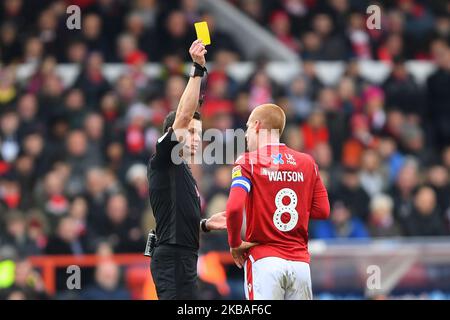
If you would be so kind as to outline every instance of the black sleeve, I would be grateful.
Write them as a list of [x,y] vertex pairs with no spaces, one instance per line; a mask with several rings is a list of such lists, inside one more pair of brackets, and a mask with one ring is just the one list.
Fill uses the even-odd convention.
[[171,158],[172,149],[179,143],[177,140],[174,132],[171,127],[162,137],[158,139],[156,146],[156,152],[150,160],[150,164],[153,169],[164,168],[173,162]]

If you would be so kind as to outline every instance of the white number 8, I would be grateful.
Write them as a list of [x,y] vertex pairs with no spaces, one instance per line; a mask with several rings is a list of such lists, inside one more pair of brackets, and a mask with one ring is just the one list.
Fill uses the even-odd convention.
[[[275,204],[277,209],[274,214],[273,219],[274,224],[277,229],[283,232],[287,232],[293,229],[297,225],[298,219],[298,213],[295,209],[297,205],[297,195],[292,189],[288,188],[284,188],[279,191],[276,195],[275,200]],[[289,222],[285,223],[281,220],[282,213],[287,213],[291,216]],[[288,205],[284,205],[282,201],[284,197],[288,197],[290,199],[290,203]]]

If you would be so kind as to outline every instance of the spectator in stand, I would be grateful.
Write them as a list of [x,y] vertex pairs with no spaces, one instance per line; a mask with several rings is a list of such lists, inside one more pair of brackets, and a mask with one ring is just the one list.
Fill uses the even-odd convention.
[[20,186],[15,177],[13,173],[8,173],[10,174],[4,176],[0,178],[0,185],[2,192],[0,195],[0,208],[4,213],[8,209],[22,209],[21,206],[22,199]]
[[127,197],[129,204],[130,210],[134,213],[140,213],[144,212],[149,205],[148,200],[148,196],[149,188],[148,190],[147,171],[147,167],[143,164],[136,163],[129,168],[126,175],[126,183]]
[[321,40],[317,33],[316,33],[312,31],[307,31],[302,35],[301,42],[302,45],[301,54],[302,59],[309,60],[320,60],[324,58],[322,58],[321,47]]
[[74,39],[69,41],[66,48],[66,51],[64,55],[63,62],[71,63],[75,63],[81,65],[85,60],[88,55],[88,50],[86,45],[82,40],[78,39]]
[[115,57],[112,55],[113,51],[110,46],[106,38],[106,34],[109,32],[103,32],[102,20],[98,14],[90,13],[83,16],[82,23],[81,34],[83,43],[86,44],[88,52],[100,52],[105,58],[108,62],[114,61]]
[[95,284],[94,284],[81,291],[81,298],[88,300],[123,300],[130,299],[130,295],[126,289],[121,283],[121,274],[120,269],[118,265],[111,261],[105,261],[100,263],[97,267],[95,271]]
[[[126,18],[126,34],[133,38],[135,42],[134,46],[134,50],[139,52],[139,54],[147,56],[151,55],[155,49],[156,42],[154,33],[145,26],[145,20],[141,13],[134,11],[129,14]],[[121,57],[123,59],[128,60],[131,58]],[[122,48],[119,48],[120,53]]]
[[[39,100],[39,104],[40,108],[39,110],[40,116],[43,121],[47,121],[63,116],[63,108],[61,108],[63,103],[63,99],[64,85],[60,77],[53,71],[49,71],[49,74],[44,75],[42,83],[42,87],[40,91]],[[48,63],[52,64],[51,59]]]
[[19,93],[19,88],[16,84],[16,77],[15,70],[11,67],[5,67],[4,69],[0,68],[0,115],[5,112],[12,109],[12,104],[15,103]]
[[324,88],[324,85],[317,75],[316,67],[312,60],[308,59],[303,61],[303,63],[302,68],[303,66],[302,72],[307,80],[309,84],[309,93],[312,98],[313,99],[317,99],[317,98],[319,94],[320,90]]
[[405,224],[406,232],[407,236],[439,236],[446,235],[446,232],[442,218],[442,214],[439,207],[437,205],[436,195],[433,189],[427,186],[421,186],[418,190],[414,198],[414,206],[410,217]]
[[69,122],[69,124],[72,129],[77,129],[81,128],[87,111],[86,108],[85,96],[82,90],[76,88],[73,89],[69,90],[66,94],[64,101],[64,110],[65,117]]
[[35,166],[33,162],[32,156],[22,155],[18,157],[15,163],[14,169],[13,169],[21,191],[21,207],[26,210],[31,209],[34,205],[33,192],[36,182]]
[[264,23],[265,15],[263,4],[261,0],[239,0],[239,4],[242,9],[246,14],[257,22],[262,25]]
[[104,120],[99,114],[95,113],[90,113],[85,117],[84,122],[84,130],[86,134],[88,142],[87,150],[93,159],[93,162],[103,165],[104,163],[103,151],[105,146],[105,139]]
[[271,30],[277,39],[287,47],[295,52],[299,52],[300,46],[298,42],[291,33],[291,26],[290,22],[289,17],[284,11],[277,11],[271,14],[270,21],[270,26]]
[[343,202],[334,202],[332,208],[331,215],[329,220],[317,221],[313,232],[314,238],[325,239],[347,239],[360,238],[362,239],[370,237],[362,221],[357,218],[352,216],[348,208],[344,204]]
[[103,74],[102,68],[103,62],[103,56],[97,52],[92,52],[88,57],[85,64],[83,65],[82,69],[74,83],[73,87],[80,89],[85,95],[86,103],[88,106],[92,107],[96,106],[96,104],[105,93],[110,89],[110,85],[106,79]]
[[88,149],[88,143],[86,133],[80,129],[72,131],[67,138],[67,151],[66,162],[70,165],[71,169],[70,181],[72,192],[81,192],[83,189],[84,181],[84,177],[89,168],[94,167],[101,165],[101,164],[96,157],[95,154],[89,154]]
[[347,36],[350,42],[351,47],[353,56],[359,59],[371,59],[372,57],[370,38],[366,28],[366,20],[363,14],[359,12],[352,12],[349,18],[349,25],[347,31]]
[[[117,37],[124,25],[124,17],[127,11],[126,4],[122,2],[113,0],[101,0],[97,1],[92,1],[90,5],[86,10],[88,12],[92,12],[96,14],[100,18],[102,25],[102,31],[107,30],[107,32],[102,32],[105,42],[108,48],[113,48],[115,38]],[[144,2],[142,1],[137,1],[135,6],[139,6],[139,2]],[[143,15],[148,12],[142,11],[141,12]],[[147,18],[150,19],[150,13]]]
[[[329,143],[318,143],[313,150],[312,155],[316,162],[320,170],[323,174],[327,174],[330,177],[335,177],[339,176],[340,170],[339,166],[333,162],[333,156],[331,147]],[[336,189],[339,182],[337,179],[328,179],[330,180],[328,184],[326,184],[327,189],[331,192]]]
[[388,183],[389,185],[395,182],[398,176],[400,170],[404,164],[405,158],[404,156],[398,149],[396,141],[390,136],[381,136],[380,139],[377,150],[381,158],[381,165],[383,166],[382,170],[387,173],[388,179]]
[[[52,255],[73,255],[75,256],[89,253],[85,237],[80,237],[76,220],[71,217],[65,216],[60,219],[56,230],[56,234],[49,239],[47,246],[45,250],[45,254]],[[56,274],[56,286],[58,290],[63,290],[67,289],[66,285],[67,275],[65,268],[58,268]]]
[[218,55],[226,55],[226,59],[230,62],[237,62],[243,55],[239,47],[236,42],[230,34],[220,29],[217,25],[216,20],[214,15],[208,12],[203,12],[199,20],[195,21],[206,21],[207,23],[211,38],[214,43],[212,46],[208,46],[208,56],[217,62]]
[[337,190],[331,196],[332,199],[339,200],[343,202],[347,207],[350,211],[352,216],[357,217],[363,221],[367,222],[368,218],[369,211],[368,204],[370,200],[369,196],[366,192],[361,186],[361,183],[358,174],[358,170],[350,167],[346,167],[343,171],[338,187],[334,190]]
[[387,195],[383,194],[378,194],[371,199],[370,206],[369,231],[372,237],[395,237],[402,236],[402,231],[400,227],[394,218],[393,213],[393,202],[391,198]]
[[353,114],[350,125],[351,135],[344,143],[342,150],[342,160],[343,165],[350,167],[359,167],[361,159],[363,153],[366,148],[375,148],[378,143],[377,137],[372,134],[369,127],[369,121],[366,115],[362,114]]
[[40,273],[34,270],[29,260],[23,259],[16,262],[15,273],[15,278],[12,291],[17,290],[23,290],[23,291],[28,299],[41,300],[47,300],[49,297],[45,291],[44,283]]
[[10,211],[6,217],[6,232],[1,238],[0,242],[4,245],[10,245],[16,249],[18,255],[24,257],[32,255],[36,255],[40,253],[40,251],[33,239],[30,239],[27,233],[27,222],[25,217],[22,212],[16,211]]
[[381,45],[378,50],[377,54],[377,58],[382,61],[389,62],[393,62],[395,57],[400,56],[405,54],[404,49],[404,41],[400,34],[389,34],[386,39]]
[[89,223],[88,222],[88,205],[86,200],[84,197],[78,196],[72,200],[69,210],[68,215],[73,218],[76,224],[77,233],[79,237],[88,237],[90,232],[91,232]]
[[329,88],[324,88],[319,91],[318,100],[318,107],[322,109],[325,113],[326,119],[326,125],[328,129],[329,135],[329,142],[332,147],[333,154],[336,159],[340,159],[342,151],[342,146],[346,137],[347,137],[348,126],[345,120],[346,116],[339,108],[339,101],[337,93],[334,88],[328,87]]
[[380,133],[384,127],[386,122],[385,103],[385,95],[382,89],[376,86],[368,86],[363,92],[364,113],[367,117],[371,131],[375,133]]
[[135,216],[130,211],[132,210],[128,206],[127,198],[122,194],[114,194],[108,200],[106,206],[106,218],[103,224],[97,227],[96,231],[97,235],[108,240],[108,241],[113,248],[114,252],[120,253],[135,252],[142,252],[142,246],[143,236],[142,234]]
[[39,38],[44,45],[46,53],[47,53],[53,56],[57,56],[58,50],[62,48],[58,46],[58,41],[63,39],[58,39],[58,35],[57,30],[58,24],[57,17],[55,13],[51,8],[47,8],[41,12],[38,17],[37,26],[37,33]]
[[346,116],[346,118],[350,117],[353,113],[362,111],[362,100],[359,96],[357,92],[356,83],[358,81],[349,76],[347,76],[342,78],[338,85],[337,91],[338,95],[339,103],[339,109],[343,111]]
[[439,148],[450,143],[450,130],[448,124],[450,121],[450,110],[448,107],[448,101],[450,101],[450,90],[448,90],[450,82],[450,49],[447,44],[441,47],[437,47],[434,53],[434,58],[438,67],[438,69],[427,79],[428,99],[429,106],[428,119],[432,125],[434,137],[436,143]]
[[317,35],[319,35],[321,44],[320,53],[318,58],[322,60],[347,60],[350,55],[349,45],[343,36],[338,33],[334,32],[334,24],[332,20],[329,15],[323,13],[319,13],[312,18],[312,28]]
[[414,194],[419,184],[419,170],[418,165],[416,161],[412,159],[407,159],[405,163],[400,171],[395,184],[391,187],[390,194],[394,201],[394,215],[397,220],[404,226],[410,218],[412,213],[413,205]]
[[95,233],[99,228],[101,228],[104,222],[106,213],[105,210],[108,196],[109,196],[107,189],[105,178],[105,172],[102,168],[90,168],[86,174],[85,185],[86,183],[84,196],[87,202],[88,210],[88,221],[89,225]]
[[249,98],[250,110],[252,110],[257,106],[264,103],[269,103],[273,101],[276,89],[275,85],[269,77],[267,73],[264,69],[258,68],[256,72],[250,79],[248,93],[249,91]]
[[14,62],[18,62],[22,54],[22,49],[20,45],[19,38],[17,31],[17,27],[11,22],[3,22],[2,20],[2,24],[0,27],[0,52],[2,52],[2,57],[5,64],[9,64]]
[[185,16],[183,12],[178,10],[175,10],[169,13],[165,21],[164,29],[159,35],[160,37],[158,41],[159,45],[158,50],[158,55],[159,59],[170,53],[176,53],[182,56],[184,61],[189,61],[188,53],[185,49],[190,47],[190,42],[196,37],[193,33],[193,26],[188,24]]
[[42,43],[39,38],[38,38],[34,36],[30,36],[25,42],[23,52],[24,50],[23,57],[23,63],[29,64],[37,66],[42,59],[43,59],[44,53],[44,48]]
[[0,8],[0,17],[1,21],[10,21],[14,23],[21,30],[20,26],[24,27],[25,19],[24,15],[25,15],[24,0],[4,0]]
[[313,107],[313,102],[311,98],[308,81],[304,77],[298,76],[292,80],[289,84],[288,90],[288,97],[291,109],[296,122],[302,122],[306,120],[310,115],[312,111]]
[[450,197],[448,196],[450,193],[450,186],[449,171],[444,167],[440,165],[436,165],[431,167],[428,171],[428,182],[435,192],[436,193],[437,203],[438,206],[441,210],[443,217],[446,221],[447,229],[448,230],[450,219]]
[[19,132],[19,118],[16,112],[12,111],[8,111],[3,114],[0,119],[0,138],[2,142],[0,153],[2,158],[6,161],[11,163],[14,162],[19,154],[20,149]]
[[386,178],[384,173],[380,169],[380,159],[378,153],[374,150],[368,149],[363,152],[361,163],[361,169],[360,176],[361,184],[362,188],[366,191],[368,195],[372,198],[376,195],[382,193],[386,186]]
[[69,200],[65,193],[65,179],[56,171],[50,171],[45,177],[43,185],[43,194],[39,196],[39,201],[41,209],[47,216],[52,230],[55,230],[58,223],[60,217],[66,215],[69,209]]
[[306,153],[312,153],[317,144],[324,143],[328,143],[329,139],[329,131],[326,125],[326,121],[324,112],[316,108],[311,114],[308,119],[308,121],[301,126],[301,130],[304,141],[304,149]]
[[385,81],[383,85],[383,89],[386,95],[386,105],[388,109],[394,108],[399,109],[406,114],[415,116],[417,122],[424,113],[424,105],[423,96],[421,92],[421,88],[417,85],[411,74],[409,74],[405,65],[405,61],[399,57],[394,59],[394,63],[392,71],[389,77]]
[[44,124],[37,118],[39,106],[35,95],[31,94],[24,94],[18,99],[17,104],[17,110],[20,120],[20,125],[18,133],[20,141],[23,141],[24,136],[28,134],[33,133],[38,131],[44,133],[45,129]]

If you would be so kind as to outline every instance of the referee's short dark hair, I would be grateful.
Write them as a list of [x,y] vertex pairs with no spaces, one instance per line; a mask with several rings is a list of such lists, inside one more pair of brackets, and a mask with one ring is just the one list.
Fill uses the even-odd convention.
[[[168,131],[169,128],[173,126],[175,119],[176,115],[176,111],[171,111],[165,118],[163,124],[163,131],[164,133]],[[201,116],[199,112],[195,111],[193,117],[193,119],[200,120],[201,122]]]

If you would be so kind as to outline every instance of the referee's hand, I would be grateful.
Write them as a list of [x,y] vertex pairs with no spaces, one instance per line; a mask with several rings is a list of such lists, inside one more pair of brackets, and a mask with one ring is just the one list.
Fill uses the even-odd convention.
[[230,249],[230,252],[233,258],[235,263],[238,268],[242,268],[248,255],[248,250],[252,247],[258,245],[258,243],[254,243],[243,241],[239,247]]
[[192,44],[189,50],[189,52],[193,61],[199,64],[204,67],[206,64],[205,53],[206,55],[207,51],[201,40],[195,40]]
[[211,216],[206,222],[206,228],[211,231],[216,230],[226,230],[227,226],[226,221],[226,211],[222,211]]

